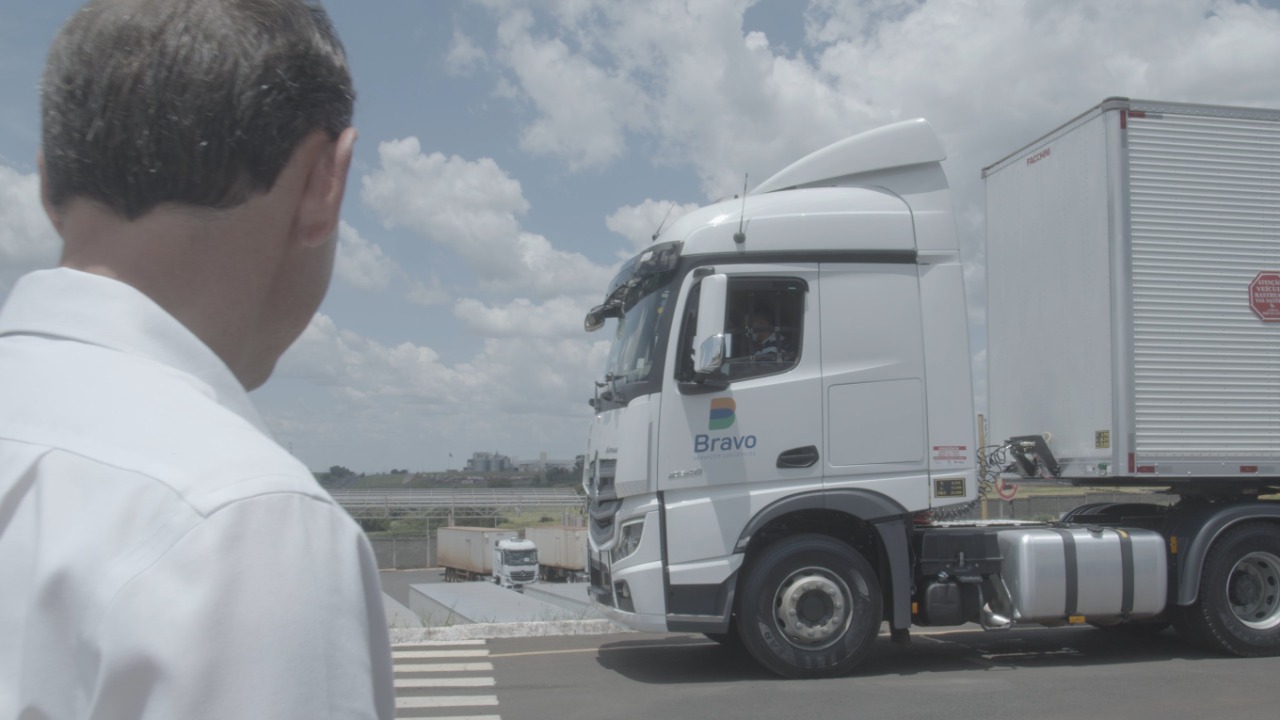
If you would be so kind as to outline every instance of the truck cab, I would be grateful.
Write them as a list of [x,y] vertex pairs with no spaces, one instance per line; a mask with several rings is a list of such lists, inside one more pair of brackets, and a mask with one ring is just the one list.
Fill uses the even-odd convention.
[[[798,161],[745,196],[727,199],[682,216],[647,249],[623,267],[585,323],[589,329],[616,318],[608,367],[595,398],[584,477],[590,512],[590,573],[593,597],[618,621],[639,629],[728,633],[743,565],[777,536],[834,526],[899,588],[889,613],[896,628],[910,624],[909,580],[904,571],[910,513],[972,501],[977,497],[970,357],[963,280],[940,144],[927,122],[917,119],[851,138]],[[849,592],[818,595],[825,602],[848,602]]]
[[530,540],[503,539],[495,542],[493,554],[493,582],[504,587],[519,590],[525,586],[537,582],[538,574],[538,554],[536,545]]

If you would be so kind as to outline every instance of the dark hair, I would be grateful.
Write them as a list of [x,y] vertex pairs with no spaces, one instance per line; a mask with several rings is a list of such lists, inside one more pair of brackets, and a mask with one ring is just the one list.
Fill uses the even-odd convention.
[[129,220],[138,218],[164,202],[211,208],[230,208],[271,187],[300,142],[317,129],[335,138],[352,123],[354,92],[344,50],[323,8],[306,0],[94,0],[67,21],[51,48],[42,84],[43,154],[50,202],[57,208],[76,196],[100,202]]

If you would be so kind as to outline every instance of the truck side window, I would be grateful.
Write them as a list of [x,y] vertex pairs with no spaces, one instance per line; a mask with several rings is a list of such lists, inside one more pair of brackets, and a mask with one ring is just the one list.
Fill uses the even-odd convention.
[[797,364],[802,346],[806,283],[798,278],[731,277],[729,281],[726,326],[730,338],[728,354],[724,369],[731,381],[785,372]]

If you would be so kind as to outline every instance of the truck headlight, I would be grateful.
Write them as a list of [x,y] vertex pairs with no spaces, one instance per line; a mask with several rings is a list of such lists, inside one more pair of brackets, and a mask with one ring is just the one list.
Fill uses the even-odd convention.
[[640,545],[644,523],[643,519],[622,524],[619,539],[611,551],[611,557],[614,563],[634,553]]

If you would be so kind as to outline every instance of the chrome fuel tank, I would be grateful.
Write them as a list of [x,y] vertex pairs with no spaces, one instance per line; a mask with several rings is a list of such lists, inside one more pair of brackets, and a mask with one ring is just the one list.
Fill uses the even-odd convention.
[[1010,593],[1012,619],[1017,622],[1059,624],[1079,615],[1092,622],[1153,617],[1164,610],[1167,594],[1167,563],[1164,542],[1160,534],[1150,530],[1073,526],[1001,530],[997,534],[1002,557],[1001,574]]

